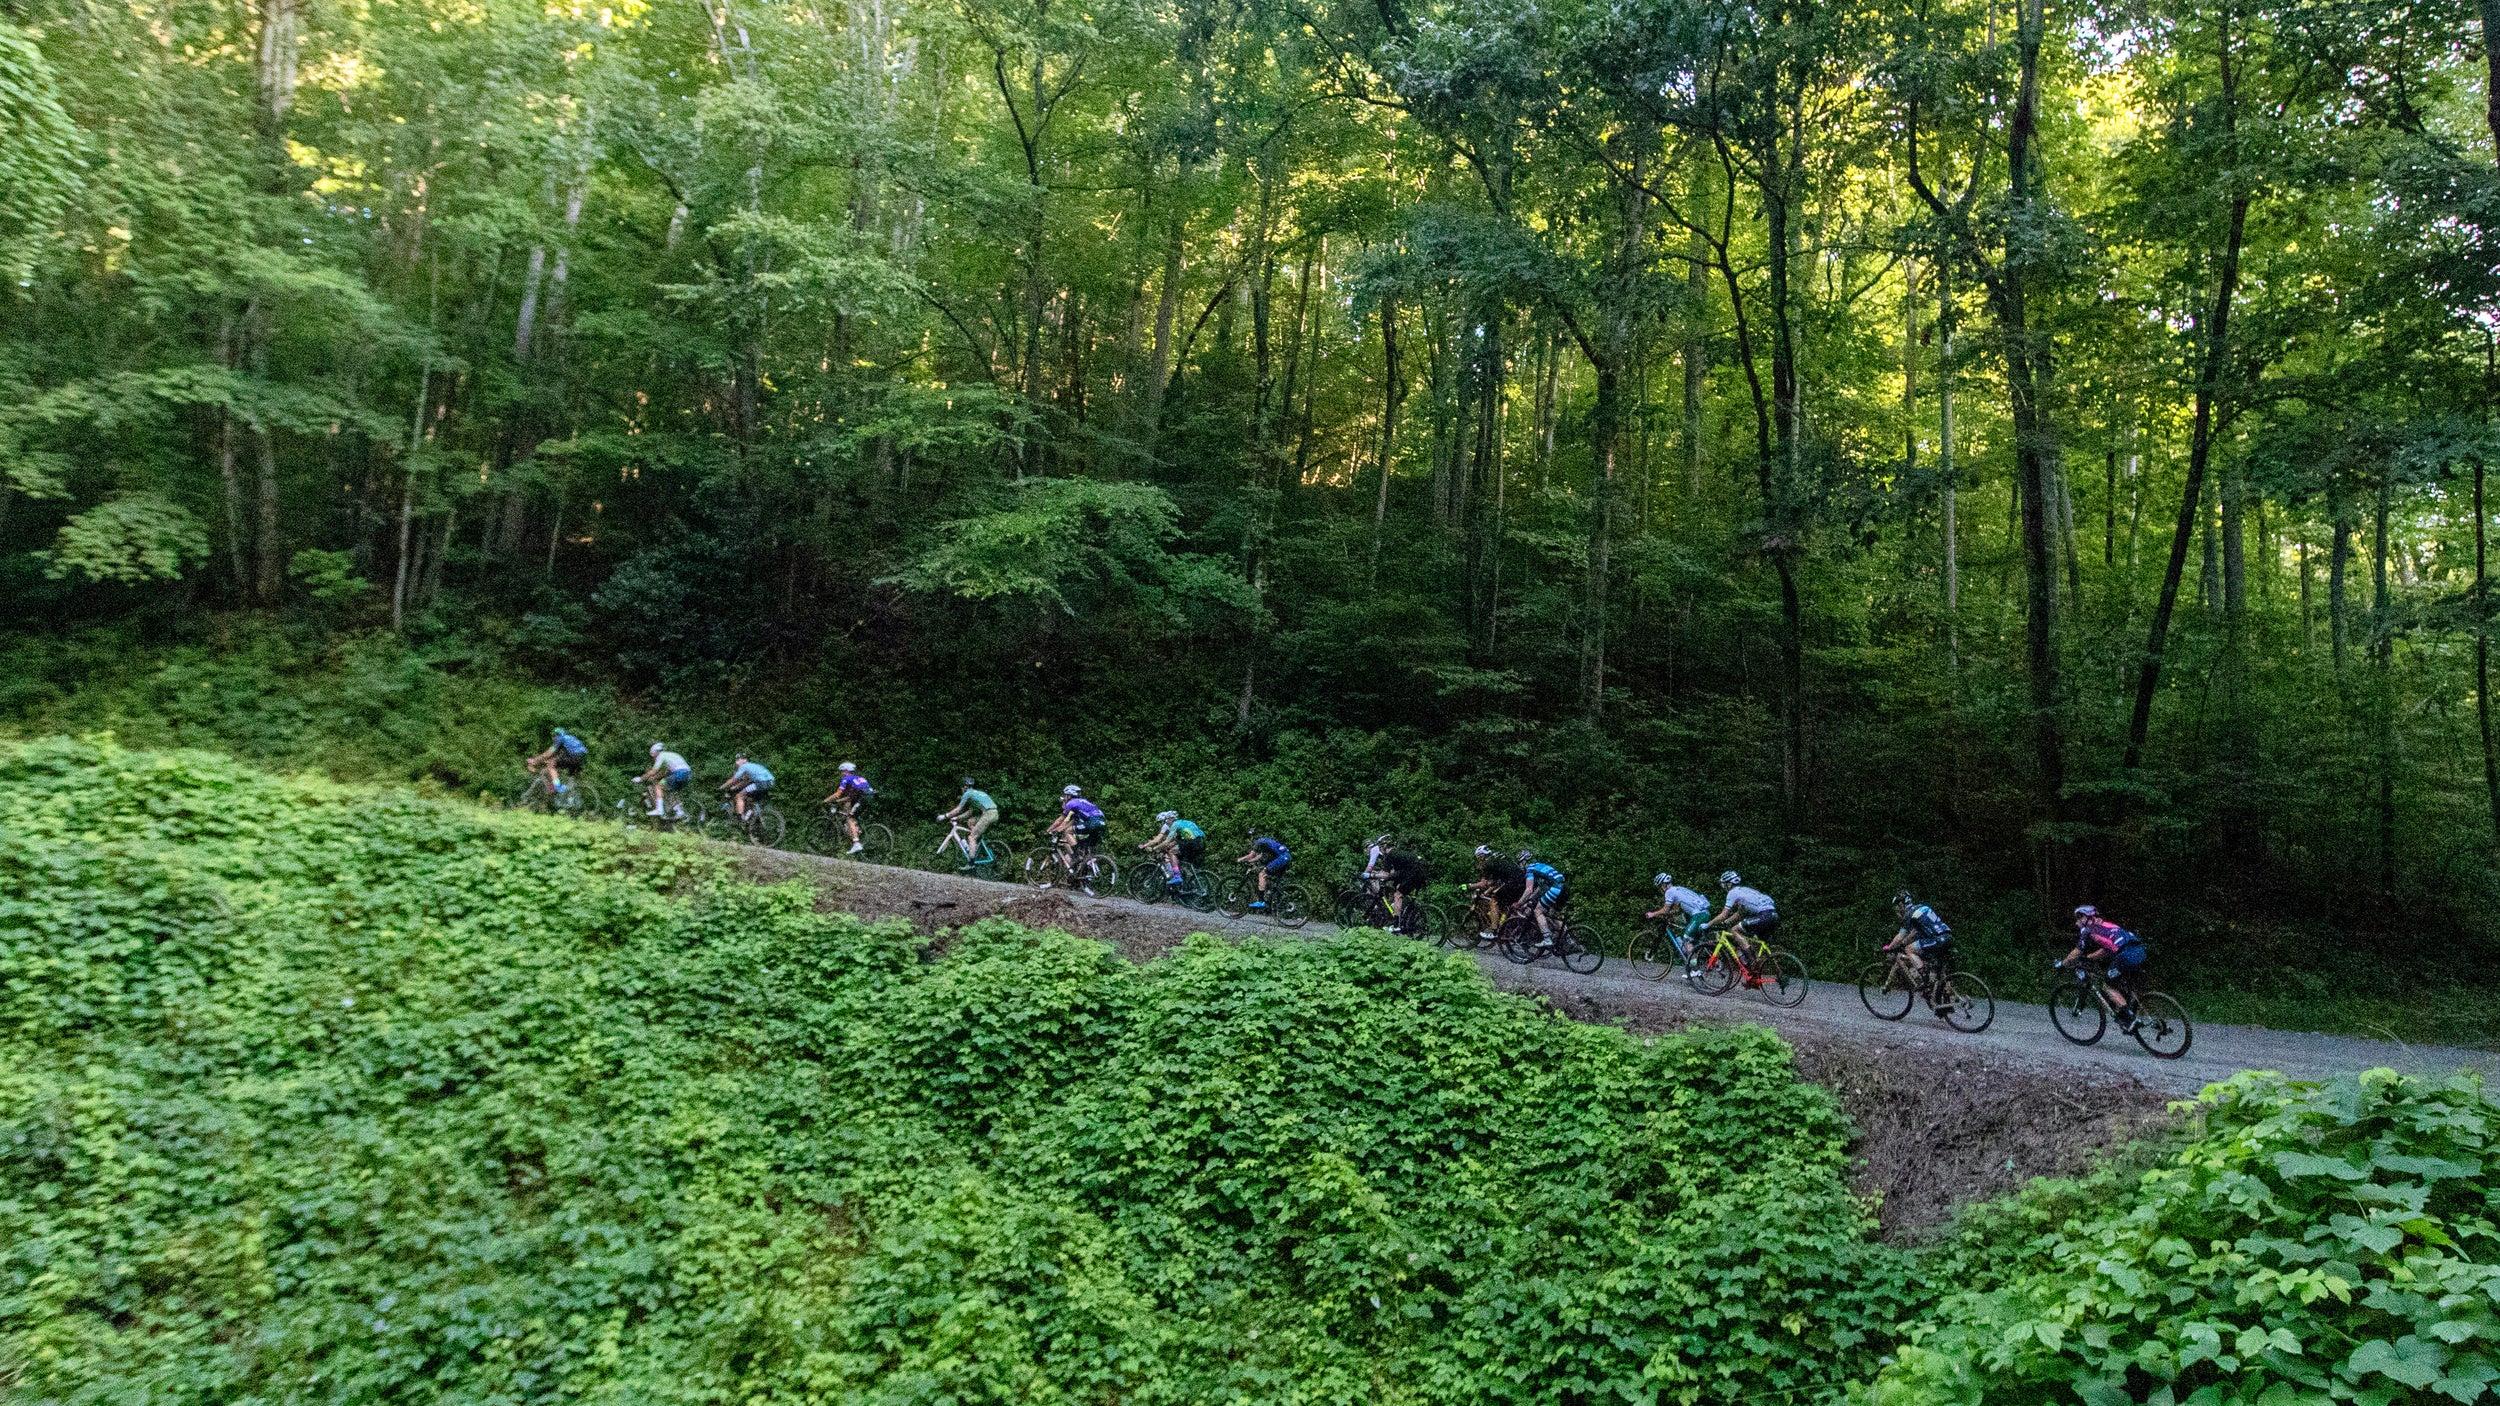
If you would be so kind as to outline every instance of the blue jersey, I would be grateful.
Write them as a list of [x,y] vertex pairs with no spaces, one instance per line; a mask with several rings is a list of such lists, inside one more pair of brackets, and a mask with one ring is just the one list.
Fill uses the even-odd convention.
[[760,786],[771,786],[774,782],[774,776],[766,769],[750,760],[740,763],[729,778],[733,781],[745,781]]
[[1079,797],[1067,799],[1063,804],[1063,812],[1076,816],[1079,825],[1088,828],[1098,827],[1105,823],[1103,811],[1091,801]]
[[564,755],[578,758],[586,754],[586,744],[563,729],[559,728],[554,730],[553,741],[555,749]]
[[1541,887],[1551,889],[1560,888],[1564,883],[1564,875],[1549,864],[1540,861],[1528,865],[1525,872],[1529,878],[1538,882]]
[[1289,849],[1277,840],[1267,837],[1259,837],[1252,842],[1252,852],[1265,856],[1272,863],[1288,862],[1291,857]]
[[1913,906],[1904,921],[1904,926],[1913,931],[1920,946],[1930,946],[1950,939],[1951,933],[1949,928],[1930,905],[1921,904]]
[[849,773],[844,775],[834,791],[837,796],[855,795],[863,800],[875,794],[873,786],[862,776],[856,773]]
[[1204,830],[1194,823],[1184,819],[1177,819],[1169,826],[1169,835],[1175,840],[1199,840],[1204,838]]

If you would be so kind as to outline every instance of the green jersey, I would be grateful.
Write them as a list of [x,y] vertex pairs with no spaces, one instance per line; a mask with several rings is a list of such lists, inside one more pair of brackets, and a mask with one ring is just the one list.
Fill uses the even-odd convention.
[[959,806],[986,812],[995,812],[999,809],[989,794],[977,789],[966,789],[959,798]]
[[1174,820],[1169,827],[1169,835],[1176,840],[1192,840],[1204,838],[1204,832],[1200,826],[1185,819]]

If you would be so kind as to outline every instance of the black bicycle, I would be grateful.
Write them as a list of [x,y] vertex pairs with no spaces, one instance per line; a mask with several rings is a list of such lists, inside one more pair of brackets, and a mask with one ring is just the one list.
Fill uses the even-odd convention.
[[552,787],[544,774],[533,773],[530,778],[511,795],[507,803],[511,808],[574,818],[596,818],[604,814],[597,789],[577,774],[559,774],[558,782]]
[[873,863],[888,863],[894,844],[893,833],[887,826],[869,820],[864,806],[855,815],[859,825],[858,852],[851,852],[853,841],[843,812],[836,805],[824,804],[808,820],[802,841],[803,847],[812,853]]
[[2188,1051],[2194,1038],[2190,1019],[2182,1004],[2164,992],[2127,986],[2124,1008],[2111,999],[2105,974],[2089,961],[2070,967],[2059,961],[2051,981],[2048,1002],[2051,1019],[2061,1035],[2075,1044],[2088,1046],[2099,1042],[2113,1020],[2155,1058],[2178,1059]]
[[1592,974],[1602,966],[1605,953],[1595,932],[1556,913],[1550,939],[1540,931],[1532,914],[1524,910],[1507,917],[1496,936],[1497,947],[1508,960],[1525,966],[1549,955],[1559,958],[1567,969],[1579,974]]
[[1387,887],[1376,881],[1367,881],[1350,896],[1351,901],[1340,903],[1338,926],[1366,927],[1449,946],[1446,925],[1425,901],[1421,892],[1408,893],[1394,912]]
[[711,838],[775,849],[781,848],[787,828],[783,813],[760,798],[750,795],[743,815],[726,802],[711,811],[705,831]]
[[1902,1021],[1918,1001],[1924,999],[1931,1010],[1952,1028],[1969,1034],[1986,1030],[1995,1017],[1992,993],[1984,979],[1952,967],[1946,947],[1929,953],[1918,967],[1910,965],[1906,946],[1889,953],[1889,959],[1871,964],[1858,980],[1858,991],[1867,1010],[1881,1020]]

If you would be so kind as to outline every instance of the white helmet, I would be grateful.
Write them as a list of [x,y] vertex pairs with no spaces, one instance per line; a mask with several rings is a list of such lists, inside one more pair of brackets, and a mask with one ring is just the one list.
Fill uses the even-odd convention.
[[1670,886],[1674,883],[1673,875],[1663,871],[1653,875],[1653,885],[1663,888]]
[[665,744],[661,742],[655,741],[650,746],[650,755],[656,757],[662,753],[665,749]]
[[1494,852],[1489,845],[1479,844],[1474,851],[1475,856],[1480,859],[1493,857]]
[[1061,794],[1067,798],[1073,798],[1081,795],[1081,788],[1073,783],[1064,787]]
[[1391,833],[1384,832],[1374,837],[1369,843],[1373,847],[1384,847],[1390,844],[1393,837]]
[[1178,811],[1166,810],[1157,814],[1156,821],[1160,824],[1169,824],[1179,819]]
[[838,771],[845,774],[854,773],[858,770],[855,763],[848,761],[844,761],[838,765]]
[[1741,877],[1736,871],[1730,870],[1722,873],[1719,877],[1719,883],[1724,887],[1732,888],[1738,886],[1742,883]]

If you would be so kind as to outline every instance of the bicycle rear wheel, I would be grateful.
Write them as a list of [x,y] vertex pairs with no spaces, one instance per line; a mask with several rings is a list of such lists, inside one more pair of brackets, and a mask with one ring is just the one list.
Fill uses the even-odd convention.
[[1077,862],[1077,886],[1084,892],[1093,896],[1116,893],[1120,872],[1115,861],[1108,856],[1094,854],[1081,857]]
[[744,828],[747,841],[765,848],[779,849],[786,834],[786,819],[776,807],[758,803],[752,810]]
[[1945,973],[1941,980],[1943,999],[1940,1013],[1950,1027],[1965,1033],[1980,1033],[1993,1023],[1994,1011],[1992,992],[1983,979],[1966,972]]
[[1603,964],[1605,956],[1602,934],[1582,924],[1565,924],[1556,945],[1567,969],[1578,974],[1594,974]]
[[1538,934],[1533,920],[1523,915],[1511,917],[1505,920],[1497,936],[1496,942],[1502,955],[1513,963],[1527,965],[1536,959],[1535,945]]
[[1763,995],[1773,1004],[1783,1007],[1794,1007],[1803,1003],[1810,985],[1807,970],[1801,958],[1792,953],[1782,951],[1771,954],[1760,974]]
[[1246,917],[1255,895],[1255,886],[1247,875],[1225,879],[1217,901],[1220,908],[1228,917],[1238,920]]
[[963,863],[961,850],[948,851],[961,863],[964,871],[976,877],[1000,881],[1013,881],[1019,870],[1018,856],[1003,842],[991,842],[985,838],[974,844],[972,858]]
[[2087,981],[2061,978],[2054,982],[2048,996],[2048,1006],[2052,1023],[2061,1035],[2072,1043],[2089,1046],[2098,1042],[2104,1035],[2108,1021],[2107,1012]]
[[576,819],[595,818],[603,814],[599,792],[587,782],[574,778],[564,783],[563,790],[546,798],[544,807],[553,813]]
[[1870,1014],[1887,1021],[1899,1021],[1907,1016],[1916,998],[1906,974],[1898,962],[1882,961],[1870,965],[1858,980],[1857,986],[1862,1002]]
[[1289,929],[1300,929],[1311,921],[1312,896],[1304,886],[1289,883],[1281,885],[1272,885],[1270,918],[1280,926]]
[[1716,945],[1698,962],[1691,966],[1689,979],[1694,989],[1704,994],[1714,996],[1722,995],[1732,989],[1738,978],[1738,964],[1735,955],[1723,942]]
[[2189,1017],[2183,1006],[2167,994],[2156,991],[2145,991],[2133,1003],[2138,1015],[2132,1031],[2134,1037],[2148,1052],[2161,1059],[2176,1059],[2182,1057],[2192,1044],[2193,1034]]
[[868,863],[887,863],[894,847],[894,838],[890,828],[880,823],[862,822],[860,834],[861,853],[853,857]]

